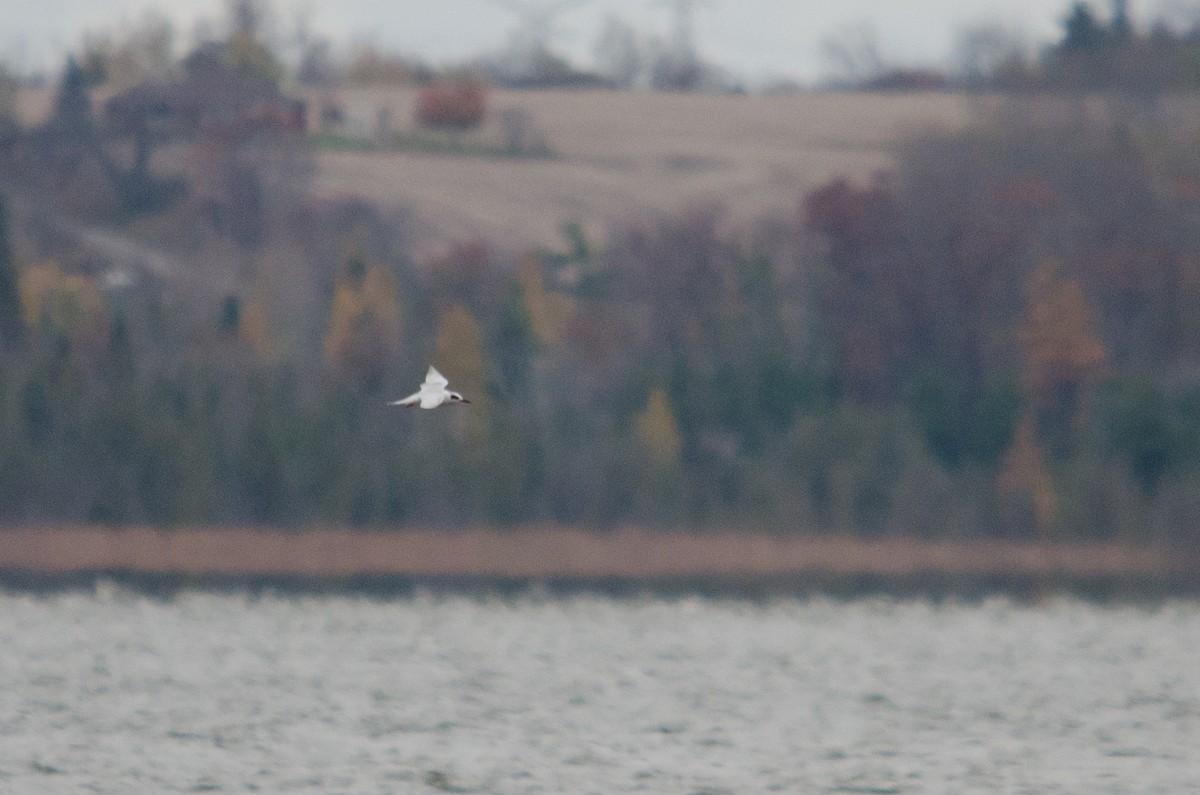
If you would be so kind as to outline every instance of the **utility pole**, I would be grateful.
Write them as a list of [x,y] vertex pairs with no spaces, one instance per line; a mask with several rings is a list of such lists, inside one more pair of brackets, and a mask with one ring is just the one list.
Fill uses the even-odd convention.
[[673,0],[675,18],[674,22],[673,45],[678,57],[688,63],[694,63],[696,56],[696,51],[694,37],[694,12],[698,0]]
[[672,47],[675,56],[686,63],[694,63],[697,59],[695,42],[694,29],[695,12],[699,6],[712,4],[710,0],[658,0],[658,5],[670,5],[673,9],[674,19],[673,24]]

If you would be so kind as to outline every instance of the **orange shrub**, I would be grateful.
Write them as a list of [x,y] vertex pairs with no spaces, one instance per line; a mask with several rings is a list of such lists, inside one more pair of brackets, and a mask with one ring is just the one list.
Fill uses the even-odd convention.
[[486,88],[481,81],[470,78],[461,78],[449,81],[437,81],[423,87],[418,95],[417,120],[421,126],[464,130],[478,126],[483,122],[486,114]]

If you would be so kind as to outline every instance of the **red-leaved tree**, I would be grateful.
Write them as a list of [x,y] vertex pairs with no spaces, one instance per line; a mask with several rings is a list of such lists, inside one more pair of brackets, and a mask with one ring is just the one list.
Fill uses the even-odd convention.
[[465,130],[479,126],[486,117],[487,95],[486,88],[481,81],[471,78],[460,78],[455,80],[437,81],[423,87],[418,95],[417,120],[419,124],[426,127],[456,130]]

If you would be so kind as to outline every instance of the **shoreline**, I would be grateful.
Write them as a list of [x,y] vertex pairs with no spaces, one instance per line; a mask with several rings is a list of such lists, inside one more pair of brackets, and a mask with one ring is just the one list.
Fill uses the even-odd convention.
[[463,530],[400,529],[393,531],[317,528],[302,530],[208,527],[161,530],[145,527],[35,526],[0,528],[0,584],[23,589],[52,588],[110,578],[150,590],[172,590],[179,587],[278,587],[303,590],[337,589],[403,593],[421,587],[513,591],[535,587],[553,591],[591,589],[621,593],[639,590],[768,593],[820,591],[846,594],[873,591],[966,594],[992,592],[1037,593],[1048,589],[1094,594],[1125,593],[1137,595],[1200,593],[1200,566],[1177,548],[1109,542],[885,539],[863,540],[846,536],[784,535],[729,531],[685,533],[628,528],[600,531],[569,527],[482,528]]

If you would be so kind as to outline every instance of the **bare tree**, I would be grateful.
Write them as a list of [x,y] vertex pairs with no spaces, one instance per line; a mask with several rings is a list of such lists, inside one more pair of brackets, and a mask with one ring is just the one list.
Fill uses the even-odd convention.
[[170,20],[158,12],[148,11],[141,19],[114,35],[104,34],[86,36],[82,58],[85,68],[94,83],[105,83],[119,90],[124,90],[140,83],[165,80],[173,76],[176,69],[174,54],[175,32]]
[[695,44],[694,25],[695,12],[698,6],[708,4],[708,0],[659,0],[673,7],[674,14],[673,29],[670,44],[657,60],[654,66],[653,82],[656,87],[672,90],[693,90],[699,87],[705,76],[705,69]]
[[1158,5],[1158,17],[1162,24],[1176,28],[1193,29],[1200,26],[1200,6],[1193,0],[1163,0]]
[[998,23],[989,23],[964,30],[959,36],[956,47],[956,64],[963,80],[971,87],[1005,80],[1006,76],[1022,69],[1027,60],[1029,49],[1027,42],[1021,33]]
[[672,43],[672,48],[676,57],[682,62],[695,63],[698,59],[694,33],[694,17],[697,6],[704,4],[708,4],[707,0],[660,0],[660,2],[671,5],[674,12]]
[[521,83],[538,83],[561,82],[572,70],[564,58],[554,53],[552,46],[556,23],[563,14],[584,4],[589,0],[494,0],[497,4],[519,16],[519,23],[511,38],[507,53],[501,68],[508,80]]
[[833,83],[843,85],[859,85],[877,77],[885,71],[886,66],[880,50],[877,31],[868,23],[864,22],[846,27],[824,39],[821,43],[822,56],[829,65]]
[[635,86],[645,64],[645,55],[644,48],[636,31],[626,22],[615,16],[609,16],[594,46],[594,52],[600,73],[615,85],[624,88],[631,88]]
[[336,68],[331,50],[332,45],[329,39],[313,31],[312,22],[312,8],[310,2],[304,2],[297,5],[293,13],[290,32],[285,45],[285,59],[293,68],[298,81],[305,85],[326,85],[333,81]]

